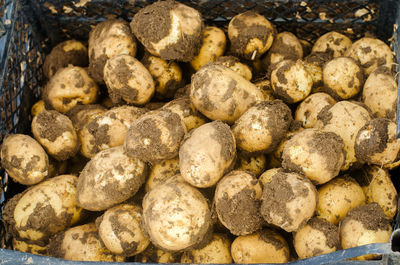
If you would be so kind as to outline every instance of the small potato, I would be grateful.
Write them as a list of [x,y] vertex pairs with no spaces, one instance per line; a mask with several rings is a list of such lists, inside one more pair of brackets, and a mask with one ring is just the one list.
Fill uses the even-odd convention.
[[80,42],[76,40],[69,40],[62,42],[52,48],[51,52],[47,55],[43,64],[43,73],[46,78],[50,79],[59,69],[67,67],[69,65],[84,67],[88,66],[88,52],[86,47]]
[[266,78],[258,81],[255,81],[254,84],[255,85],[260,89],[264,96],[263,99],[263,101],[271,101],[275,99],[275,96],[274,98],[271,82],[267,79]]
[[337,32],[333,31],[331,31],[319,37],[314,44],[312,48],[312,52],[314,52],[332,53],[333,57],[337,57],[344,56],[346,51],[351,47],[352,43],[352,41],[346,36]]
[[18,238],[13,238],[12,241],[12,248],[14,251],[18,251],[22,252],[29,253],[37,255],[47,255],[47,246],[42,246],[35,244],[28,243],[22,240],[16,239]]
[[171,159],[160,161],[162,162],[152,164],[149,175],[146,182],[145,187],[145,191],[148,192],[152,189],[157,185],[163,183],[167,180],[179,173],[179,157],[176,157]]
[[101,241],[95,223],[90,223],[84,225],[76,226],[58,234],[51,239],[49,246],[49,255],[51,256],[68,260],[81,261],[106,261],[111,262],[115,261],[120,262],[126,261],[124,257],[111,253],[104,245]]
[[274,40],[276,34],[276,30],[273,24],[267,20],[264,16],[252,11],[247,11],[237,15],[232,18],[228,26],[228,35],[231,47],[230,48],[233,53],[247,60],[254,60],[260,58],[271,46]]
[[317,217],[322,218],[326,220],[335,225],[336,225],[343,219],[347,212],[356,207],[362,205],[366,204],[366,198],[364,193],[362,189],[358,183],[352,178],[347,175],[340,177],[338,177],[323,185],[318,188],[318,203],[316,211]]
[[221,179],[217,185],[215,192],[214,201],[217,214],[220,221],[233,235],[248,235],[262,228],[263,221],[262,217],[260,214],[260,206],[262,191],[262,187],[256,178],[245,171],[232,171]]
[[231,249],[231,254],[233,259],[235,263],[243,264],[250,263],[260,264],[261,263],[284,263],[289,262],[290,256],[289,247],[285,239],[278,233],[271,229],[266,229],[266,228],[255,233],[250,235],[240,236],[235,239],[232,244]]
[[182,252],[172,252],[166,251],[159,249],[152,244],[150,242],[150,244],[145,250],[134,257],[135,258],[135,262],[148,263],[179,263],[181,258]]
[[277,97],[283,99],[286,103],[290,104],[298,102],[302,100],[307,97],[310,93],[313,85],[313,81],[311,75],[305,70],[304,63],[300,60],[295,61],[291,60],[283,60],[275,65],[272,70],[271,75],[271,82],[274,93]]
[[91,121],[96,117],[101,114],[105,112],[106,110],[103,106],[96,104],[91,104],[89,105],[77,105],[71,109],[66,113],[66,116],[68,116],[72,123],[78,135],[79,135],[80,131]]
[[1,146],[1,164],[2,166],[13,180],[24,185],[31,185],[39,183],[49,175],[49,158],[42,146],[34,139],[28,135],[18,134],[13,134],[11,135],[6,135]]
[[325,63],[331,60],[332,60],[332,56],[328,53],[311,53],[311,54],[304,58],[303,63],[306,70],[311,76],[313,81],[313,85],[312,92],[310,93],[314,93],[318,92],[319,87],[323,86],[323,67]]
[[92,211],[102,211],[125,201],[134,195],[139,189],[145,181],[147,174],[147,165],[140,160],[128,157],[125,153],[122,145],[104,150],[96,154],[86,165],[80,174],[77,186],[77,193],[76,197],[78,205],[85,209]]
[[291,173],[279,172],[273,176],[271,181],[265,183],[263,190],[261,208],[260,212],[263,217],[268,223],[279,227],[288,232],[292,232],[297,230],[309,220],[314,214],[317,204],[317,191],[313,184],[305,177],[296,173]]
[[66,160],[74,156],[79,151],[80,145],[76,132],[70,119],[66,116],[56,111],[50,111],[44,110],[36,116],[34,118],[31,125],[33,134],[36,140],[43,146],[47,153],[57,160],[62,161]]
[[233,135],[228,125],[220,121],[209,122],[191,131],[182,143],[179,150],[179,158],[180,172],[182,176],[187,182],[196,187],[202,188],[214,186],[219,180],[229,169],[232,164],[236,154],[236,143]]
[[263,172],[261,176],[259,178],[260,183],[264,186],[268,183],[271,182],[275,175],[280,172],[284,172],[283,168],[272,168]]
[[88,46],[89,64],[89,75],[99,84],[104,84],[103,77],[103,71],[107,60],[121,54],[125,54],[135,56],[137,48],[136,40],[129,27],[128,23],[121,19],[108,19],[108,20],[101,22],[94,27],[89,34]]
[[42,111],[46,109],[44,100],[40,100],[38,101],[33,105],[31,109],[31,113],[32,117],[36,116],[37,115]]
[[224,54],[226,47],[226,37],[224,31],[217,27],[213,26],[207,26],[203,29],[202,36],[202,43],[199,52],[190,62],[191,65],[196,72],[203,66],[209,62],[214,62],[216,59]]
[[252,79],[252,73],[251,69],[247,64],[240,62],[239,58],[232,56],[220,56],[215,62],[215,64],[218,64],[223,65],[227,67],[236,72],[249,81]]
[[250,172],[252,174],[257,177],[263,172],[265,171],[267,165],[267,161],[265,155],[263,154],[249,156],[249,155],[241,153],[240,152],[237,158],[235,169],[237,170],[241,170]]
[[78,104],[89,104],[93,103],[97,100],[99,89],[97,85],[94,81],[88,74],[84,68],[73,66],[68,66],[68,67],[60,69],[49,81],[46,85],[43,92],[42,97],[45,103],[47,109],[54,109],[62,113],[66,113],[70,109]]

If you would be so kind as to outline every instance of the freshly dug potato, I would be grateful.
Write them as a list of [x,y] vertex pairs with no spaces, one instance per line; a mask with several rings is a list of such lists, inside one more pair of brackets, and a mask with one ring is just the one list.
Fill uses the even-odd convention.
[[103,261],[114,262],[112,261],[122,262],[126,259],[123,256],[115,255],[108,250],[101,241],[95,224],[93,222],[88,224],[82,225],[71,228],[58,234],[51,239],[48,248],[49,255],[51,256],[68,260],[83,261]]
[[137,48],[136,40],[129,27],[128,23],[121,19],[108,19],[108,20],[101,22],[95,26],[89,34],[88,46],[89,64],[89,75],[99,84],[104,84],[103,77],[103,71],[107,60],[121,54],[125,54],[135,56]]
[[313,81],[311,75],[307,72],[303,62],[300,60],[295,61],[291,60],[283,60],[275,65],[272,69],[271,76],[271,82],[274,93],[277,97],[283,99],[286,103],[290,104],[298,102],[306,98],[310,93],[313,85]]
[[68,67],[60,69],[48,82],[44,88],[42,98],[44,101],[47,109],[54,109],[62,113],[66,113],[70,109],[78,104],[90,104],[95,102],[98,98],[99,88],[92,78],[90,77],[85,69],[77,66],[68,66]]
[[274,40],[276,34],[276,30],[273,24],[267,20],[264,16],[252,11],[247,11],[237,15],[232,18],[228,26],[228,35],[230,42],[230,48],[233,53],[247,60],[254,60],[260,58],[271,46]]
[[160,161],[162,162],[152,164],[145,186],[145,191],[148,192],[152,189],[157,185],[165,182],[165,181],[179,173],[179,157],[176,157],[171,159]]
[[253,152],[259,152],[268,153],[274,151],[274,150],[287,132],[292,121],[291,111],[287,105],[280,100],[276,100],[272,101],[262,101],[251,107],[240,116],[235,122],[232,128],[232,131],[236,140],[238,148],[250,153]]
[[334,56],[332,57],[337,57],[344,56],[347,50],[351,47],[352,43],[352,41],[346,36],[337,32],[333,31],[331,31],[319,37],[314,44],[312,48],[312,53],[317,52],[330,53]]
[[265,155],[263,154],[253,155],[249,156],[249,155],[243,153],[239,153],[237,157],[237,159],[235,169],[238,170],[247,171],[257,177],[262,174],[265,170],[267,165],[267,161]]
[[215,62],[215,64],[218,64],[223,65],[227,67],[236,72],[249,81],[252,79],[252,73],[251,69],[247,64],[240,62],[239,58],[232,56],[220,56]]
[[260,213],[260,207],[262,191],[262,187],[256,178],[245,171],[232,171],[221,179],[218,183],[215,192],[214,202],[219,221],[234,235],[249,235],[262,228],[263,219]]
[[173,252],[161,250],[150,243],[150,245],[142,252],[135,256],[135,262],[150,263],[179,263],[181,258],[182,252]]
[[327,106],[332,106],[337,102],[331,96],[325,93],[320,92],[318,93],[312,94],[300,103],[297,108],[294,117],[294,119],[301,122],[301,125],[305,128],[312,128],[316,126],[317,118],[322,109],[323,109]]
[[101,240],[104,244],[112,253],[123,256],[133,256],[145,250],[151,241],[145,236],[141,229],[140,225],[142,218],[142,209],[139,205],[121,204],[107,210],[103,215],[96,220],[96,225],[98,229],[98,233]]
[[167,251],[181,251],[189,248],[201,242],[206,234],[211,229],[211,213],[207,201],[201,193],[195,188],[184,182],[171,180],[156,186],[144,196],[142,204],[143,208],[142,226],[144,230],[149,236],[152,243],[156,246]]
[[134,121],[127,132],[124,144],[124,149],[128,156],[140,159],[146,162],[155,162],[176,157],[178,154],[180,144],[186,132],[185,124],[179,115],[168,110],[161,110],[148,112]]
[[13,238],[12,241],[12,248],[14,251],[18,251],[22,252],[29,253],[37,255],[47,255],[47,246],[41,246],[36,244],[28,243],[22,240],[16,239],[18,238]]
[[267,78],[265,78],[258,81],[255,81],[254,84],[260,89],[264,96],[263,99],[263,101],[271,101],[275,99],[272,88],[271,83]]
[[393,54],[389,46],[382,41],[376,38],[364,37],[354,42],[351,47],[347,49],[345,55],[354,59],[360,64],[364,71],[365,76],[367,76],[378,67],[384,65],[389,66],[393,64]]
[[312,53],[308,55],[308,56],[304,58],[303,63],[306,70],[311,76],[313,81],[313,86],[311,94],[312,93],[316,93],[319,88],[319,87],[323,86],[323,67],[325,63],[331,60],[332,60],[332,55],[328,53],[324,53],[316,52],[317,53]]
[[179,159],[180,173],[185,180],[192,185],[201,188],[210,187],[215,185],[230,168],[234,160],[236,153],[236,144],[235,139],[228,125],[220,121],[215,121],[213,122],[207,123],[191,131],[189,135],[185,138],[180,147],[179,152]]
[[292,173],[278,172],[277,174],[273,175],[272,180],[264,184],[261,207],[261,214],[268,223],[279,227],[288,232],[292,232],[297,230],[309,220],[314,214],[317,204],[317,196],[318,196],[315,186],[305,177],[296,173]]
[[28,135],[18,134],[11,134],[4,137],[1,147],[1,164],[2,166],[13,180],[24,185],[31,185],[39,183],[49,175],[49,158],[42,146],[34,139]]
[[307,224],[294,233],[294,239],[293,244],[299,259],[304,259],[323,254],[331,253],[340,249],[339,232],[338,227],[334,225],[323,219],[314,217],[308,221]]
[[147,165],[139,159],[131,158],[126,155],[122,145],[104,150],[96,154],[86,165],[79,176],[79,180],[77,186],[77,193],[76,197],[78,205],[85,209],[92,211],[102,211],[125,201],[134,195],[139,189],[145,181],[147,174]]
[[225,234],[213,234],[212,239],[205,247],[198,249],[189,250],[184,252],[181,258],[181,263],[190,263],[211,264],[227,264],[232,263],[232,259],[230,251],[231,242],[230,241]]
[[261,176],[259,178],[260,183],[264,186],[268,183],[271,182],[275,175],[280,172],[284,172],[283,168],[272,168],[263,172]]
[[[288,141],[295,135],[300,132],[304,129],[299,121],[293,120],[289,128],[289,129],[279,144],[271,154],[270,153],[269,159],[272,164],[270,164],[270,167],[281,167],[282,159],[282,154],[285,146]],[[273,163],[278,163],[276,164]]]
[[224,31],[217,27],[213,26],[207,26],[203,29],[202,36],[202,41],[201,46],[199,52],[190,62],[191,65],[196,72],[203,66],[209,62],[214,62],[216,59],[224,54],[226,47],[226,37]]
[[52,48],[51,52],[45,58],[43,65],[43,73],[46,78],[50,79],[59,69],[64,68],[70,65],[85,67],[88,65],[88,52],[86,47],[80,42],[76,40],[69,40],[62,42]]
[[335,225],[336,225],[343,219],[347,212],[356,207],[362,205],[366,204],[366,198],[364,193],[361,187],[354,179],[347,175],[340,177],[338,177],[323,185],[318,188],[318,203],[316,211],[316,215],[320,218],[324,219]]
[[327,132],[311,128],[309,129],[305,129],[296,134],[287,141],[284,147],[282,155],[282,167],[287,170],[303,174],[315,184],[318,185],[326,183],[338,175],[344,163],[345,159],[344,143],[342,138],[333,132]]
[[246,263],[284,263],[289,262],[290,256],[289,247],[285,239],[278,233],[271,229],[266,228],[253,234],[249,235],[240,236],[235,239],[232,244],[231,249],[231,254],[233,259],[235,263],[245,264]]
[[155,85],[151,74],[142,63],[132,56],[127,54],[122,54],[108,59],[104,67],[104,81],[108,89],[108,93],[111,100],[114,104],[120,104],[125,103],[139,105],[143,105],[149,102],[155,91]]
[[70,119],[66,116],[56,111],[50,111],[44,110],[32,119],[32,132],[36,140],[43,146],[47,153],[57,160],[60,161],[66,160],[74,156],[79,151],[80,145],[76,132]]
[[96,117],[106,111],[106,108],[98,104],[91,104],[87,105],[77,105],[69,110],[65,115],[68,116],[72,123],[78,135],[79,135],[80,131],[91,121]]
[[173,1],[159,1],[145,7],[135,14],[130,24],[132,31],[139,40],[150,53],[165,60],[176,60],[186,62],[191,61],[198,52],[201,45],[202,34],[203,26],[201,14],[196,10],[186,5]]
[[32,117],[36,116],[37,115],[42,111],[46,109],[44,100],[40,100],[38,101],[33,105],[31,109],[31,113]]

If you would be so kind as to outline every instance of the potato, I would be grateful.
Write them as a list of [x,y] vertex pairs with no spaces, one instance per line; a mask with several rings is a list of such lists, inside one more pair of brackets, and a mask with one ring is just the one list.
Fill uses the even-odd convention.
[[147,6],[139,10],[134,16],[130,24],[132,31],[139,40],[150,53],[165,60],[176,60],[186,62],[191,61],[198,52],[201,45],[202,34],[203,26],[201,14],[196,10],[186,5],[172,1],[160,1]]
[[315,184],[318,185],[326,183],[338,175],[342,166],[343,166],[345,159],[344,143],[342,138],[336,134],[331,132],[326,132],[315,129],[305,129],[291,137],[285,144],[282,155],[282,167],[287,170],[303,174]]
[[262,228],[263,220],[260,214],[260,206],[262,191],[262,187],[256,178],[245,171],[232,171],[221,179],[218,183],[215,192],[214,202],[219,221],[234,235],[249,235]]
[[346,36],[337,32],[333,31],[331,31],[319,37],[314,44],[312,48],[312,52],[314,52],[332,53],[333,57],[337,57],[344,56],[346,51],[351,47],[352,43],[352,41]]
[[142,204],[143,208],[142,227],[149,236],[152,243],[156,246],[167,251],[181,251],[189,248],[201,242],[211,227],[211,213],[207,201],[199,191],[190,185],[180,181],[171,180],[156,186],[144,196]]
[[235,263],[280,263],[284,263],[289,262],[290,254],[288,245],[285,239],[278,233],[271,229],[266,228],[250,235],[238,236],[233,242],[231,247],[231,251],[232,257]]
[[191,101],[198,110],[207,117],[212,120],[221,120],[231,124],[239,117],[250,107],[263,99],[263,94],[257,87],[232,70],[224,66],[215,64],[209,64],[203,67],[192,76],[192,80],[190,92]]
[[127,54],[121,54],[107,60],[104,69],[104,81],[107,86],[109,97],[114,104],[129,103],[127,104],[143,105],[148,102],[149,102],[155,91],[155,85],[152,76],[143,64],[132,56]]
[[202,36],[202,40],[200,49],[198,53],[190,62],[191,65],[196,72],[203,66],[209,62],[214,62],[216,59],[224,54],[226,47],[226,37],[224,31],[217,27],[213,26],[207,26],[203,29]]
[[107,60],[118,55],[124,54],[134,56],[136,55],[137,46],[135,38],[131,31],[127,22],[121,19],[108,19],[108,20],[101,22],[94,27],[89,34],[88,46],[89,64],[89,75],[99,84],[104,84],[103,77],[103,71]]
[[114,254],[109,251],[100,240],[96,226],[94,223],[83,224],[69,229],[58,234],[51,239],[49,246],[49,254],[54,257],[61,258],[68,260],[83,261],[104,261],[113,262],[111,261],[123,262],[126,258]]
[[191,131],[182,143],[179,150],[179,162],[180,172],[183,178],[189,183],[194,186],[202,188],[214,186],[218,181],[230,168],[234,160],[236,153],[236,143],[233,135],[228,125],[220,121],[209,122]]
[[124,149],[128,156],[140,159],[146,162],[155,162],[176,157],[178,154],[180,144],[186,132],[185,124],[179,115],[168,110],[160,110],[146,113],[134,121],[127,132],[124,144]]
[[317,204],[317,191],[313,184],[305,177],[296,173],[291,173],[279,172],[273,176],[271,181],[265,183],[263,190],[261,207],[260,211],[262,216],[268,223],[279,227],[288,232],[292,232],[297,230],[309,220],[314,214]]
[[78,104],[89,104],[93,103],[97,100],[99,89],[97,85],[88,74],[85,69],[77,66],[68,66],[68,67],[60,69],[48,82],[45,87],[42,96],[47,109],[54,109],[62,113],[66,113],[70,109]]
[[87,105],[77,105],[70,109],[66,114],[66,115],[71,121],[78,135],[79,135],[80,131],[91,121],[96,117],[101,114],[105,112],[106,110],[103,106],[96,104],[91,104]]
[[247,171],[257,177],[263,172],[265,171],[267,165],[267,161],[265,156],[264,154],[252,155],[250,156],[242,152],[238,154],[235,168],[236,170],[240,170]]
[[176,157],[171,159],[160,161],[162,162],[152,164],[145,186],[145,191],[147,192],[154,188],[157,185],[165,182],[165,181],[179,173],[179,157]]
[[389,46],[382,41],[376,38],[364,37],[354,42],[351,47],[347,49],[345,55],[354,59],[360,64],[364,71],[365,76],[367,76],[378,67],[384,65],[389,66],[393,64],[393,54]]
[[44,100],[40,100],[38,101],[33,105],[31,109],[31,113],[32,117],[36,116],[37,115],[42,111],[46,109]]
[[49,175],[49,158],[42,146],[34,139],[28,135],[18,134],[13,134],[11,135],[6,135],[1,146],[1,164],[2,166],[13,180],[24,185],[31,185],[39,183]]
[[263,94],[264,97],[263,98],[264,101],[271,101],[275,99],[272,88],[271,83],[267,78],[265,78],[254,82],[254,86],[255,85],[260,89]]
[[345,176],[338,177],[323,185],[318,188],[318,203],[316,211],[316,215],[320,218],[324,219],[335,225],[336,225],[343,219],[347,212],[356,207],[362,205],[366,204],[366,198],[364,193],[361,187],[354,179],[347,175],[343,175]]
[[285,146],[288,141],[295,135],[305,129],[300,125],[302,124],[298,121],[293,120],[291,124],[290,125],[289,129],[273,152],[269,155],[269,160],[271,164],[269,166],[270,168],[277,167],[281,167],[282,159],[282,154]]
[[232,128],[232,130],[239,148],[247,152],[259,152],[268,153],[274,151],[274,150],[282,139],[288,130],[292,120],[291,111],[287,105],[280,100],[275,100],[273,101],[263,101],[251,107],[240,116],[235,122]]
[[332,60],[332,55],[328,53],[324,53],[316,52],[317,53],[312,53],[305,57],[303,61],[303,64],[306,70],[311,76],[313,83],[312,93],[314,93],[318,92],[319,87],[323,86],[323,67],[325,63],[331,60]]
[[230,48],[233,54],[235,54],[245,59],[252,60],[260,58],[271,46],[276,34],[276,30],[271,22],[268,21],[264,16],[252,11],[247,11],[234,16],[228,24],[228,35],[230,42]]
[[314,217],[308,221],[307,224],[294,233],[294,239],[293,244],[299,259],[304,259],[319,255],[330,253],[336,251],[340,249],[339,232],[338,228],[334,225],[323,219],[321,219]]
[[52,48],[51,52],[46,56],[43,65],[43,73],[46,78],[50,79],[59,69],[64,68],[70,65],[85,67],[88,65],[88,52],[86,47],[80,42],[76,40],[69,40],[62,42]]
[[47,246],[42,246],[35,244],[28,243],[22,240],[19,240],[15,238],[13,238],[12,241],[12,249],[15,251],[23,252],[38,255],[47,255]]
[[134,195],[139,189],[145,181],[147,174],[147,165],[142,161],[138,159],[128,157],[124,152],[123,145],[105,150],[96,154],[86,165],[80,174],[77,186],[77,193],[76,197],[78,205],[85,209],[92,211],[102,211],[125,201]]
[[251,69],[247,64],[240,62],[239,58],[232,56],[222,56],[215,60],[215,64],[223,65],[227,67],[236,72],[249,81],[252,79],[252,73]]
[[259,178],[260,183],[264,186],[268,183],[271,182],[275,175],[280,172],[284,172],[283,168],[272,168],[263,172]]
[[181,258],[182,252],[172,252],[166,251],[159,249],[152,244],[150,242],[150,244],[146,249],[146,250],[142,252],[135,256],[135,262],[150,263],[179,263]]
[[313,81],[311,75],[305,70],[304,63],[300,60],[295,61],[291,60],[283,60],[275,65],[272,69],[271,76],[271,82],[274,93],[277,97],[283,99],[286,103],[290,104],[298,102],[302,100],[307,97],[310,93],[313,85]]
[[32,126],[32,132],[36,140],[43,146],[47,153],[57,160],[60,161],[66,160],[74,156],[79,151],[80,145],[76,132],[70,119],[66,116],[56,111],[50,111],[44,110],[33,118],[31,128]]

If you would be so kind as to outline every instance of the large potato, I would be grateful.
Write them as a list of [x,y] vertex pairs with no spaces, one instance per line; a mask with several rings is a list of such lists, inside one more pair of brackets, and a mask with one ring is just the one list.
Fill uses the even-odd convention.
[[328,53],[332,53],[333,57],[335,57],[344,56],[345,52],[351,47],[352,43],[352,41],[346,36],[337,32],[333,31],[331,31],[319,37],[314,44],[315,45],[311,48],[313,53],[318,52]]

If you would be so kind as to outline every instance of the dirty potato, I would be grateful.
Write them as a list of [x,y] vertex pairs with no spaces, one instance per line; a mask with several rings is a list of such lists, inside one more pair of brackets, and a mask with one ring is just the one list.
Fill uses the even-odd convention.
[[352,43],[352,41],[346,36],[337,32],[333,31],[331,31],[319,37],[314,44],[312,48],[312,53],[317,52],[330,53],[335,57],[344,56],[346,51],[351,47]]
[[175,158],[164,160],[160,162],[152,164],[150,170],[145,186],[145,191],[147,192],[154,188],[157,185],[163,183],[168,179],[174,176],[179,173],[179,157],[175,157]]
[[250,67],[246,64],[240,61],[240,59],[234,56],[222,56],[215,60],[215,64],[218,64],[223,65],[227,67],[236,72],[246,79],[250,81],[252,78],[252,72]]

